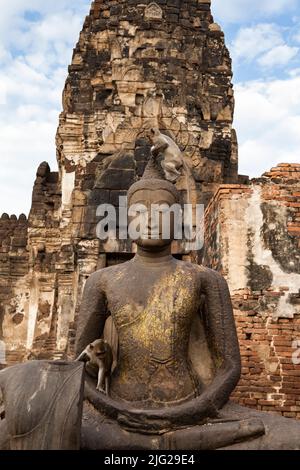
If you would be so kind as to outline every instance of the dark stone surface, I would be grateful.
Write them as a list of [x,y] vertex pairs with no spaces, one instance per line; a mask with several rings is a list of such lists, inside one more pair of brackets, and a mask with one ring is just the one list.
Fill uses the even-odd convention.
[[286,223],[287,217],[285,212],[285,208],[266,203],[262,203],[261,208],[264,219],[264,223],[262,228],[265,246],[271,250],[273,258],[277,261],[281,268],[287,273],[300,273],[299,239],[288,234],[287,232]]
[[[5,420],[0,419],[0,448],[8,448],[7,433],[10,439],[9,450],[79,450],[80,446],[83,396],[83,379],[84,369],[82,363],[71,363],[40,361],[33,361],[26,364],[15,366],[0,372],[0,388],[2,392],[5,410]],[[22,386],[22,393],[17,393],[20,382]]]
[[1,340],[5,339],[3,337],[3,323],[5,311],[3,306],[1,304],[0,307],[0,340]]
[[110,191],[105,189],[100,189],[97,188],[93,189],[88,197],[88,205],[95,206],[97,206],[103,204],[108,204],[110,200]]
[[100,178],[96,183],[97,190],[98,189],[123,190],[127,190],[134,181],[135,177],[135,172],[132,170],[123,170],[121,171],[117,169],[113,169],[109,168],[103,172]]
[[110,169],[134,170],[135,168],[135,162],[133,156],[134,155],[126,154],[122,154],[122,155],[113,160],[110,166]]
[[264,265],[259,265],[253,261],[251,259],[248,267],[247,265],[248,275],[248,280],[249,278],[248,284],[251,290],[254,291],[266,290],[272,286],[273,278],[272,272],[268,266]]
[[126,197],[127,195],[127,191],[126,191],[112,190],[114,191],[110,191],[110,204],[111,204],[116,207],[119,206],[119,198],[122,197]]

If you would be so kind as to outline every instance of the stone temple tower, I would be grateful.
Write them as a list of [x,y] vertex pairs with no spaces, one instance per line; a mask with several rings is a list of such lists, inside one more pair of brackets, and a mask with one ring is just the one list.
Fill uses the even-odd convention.
[[[150,154],[150,145],[144,132],[151,127],[156,127],[174,139],[179,144],[192,175],[189,190],[192,203],[207,203],[221,183],[238,183],[236,134],[232,127],[234,104],[231,63],[222,32],[211,16],[210,0],[95,0],[87,17],[74,52],[63,94],[63,110],[60,116],[57,137],[58,174],[51,172],[47,163],[40,164],[33,192],[33,201],[29,219],[22,220],[22,238],[16,233],[10,233],[10,241],[16,245],[4,244],[1,249],[0,269],[3,281],[0,287],[1,315],[0,328],[6,338],[8,360],[12,362],[26,358],[30,352],[36,357],[62,357],[67,353],[74,337],[82,290],[88,276],[98,268],[130,259],[134,250],[130,242],[114,240],[103,243],[96,237],[96,207],[103,203],[119,204],[119,196],[125,196],[130,185],[142,176]],[[5,232],[17,229],[18,224],[6,215],[1,221],[2,239],[7,238]],[[179,190],[188,190],[184,181],[179,184]]]
[[220,27],[214,22],[210,9],[210,0],[194,0],[120,1],[95,0],[86,20],[74,53],[63,95],[63,107],[57,137],[57,153],[63,192],[63,211],[69,206],[71,193],[74,188],[80,191],[94,191],[92,201],[115,200],[116,191],[126,191],[131,183],[143,173],[148,153],[147,143],[141,136],[141,131],[150,126],[158,127],[175,138],[192,166],[196,187],[201,188],[202,200],[207,202],[217,183],[237,181],[237,147],[236,136],[232,126],[234,104],[231,62]]

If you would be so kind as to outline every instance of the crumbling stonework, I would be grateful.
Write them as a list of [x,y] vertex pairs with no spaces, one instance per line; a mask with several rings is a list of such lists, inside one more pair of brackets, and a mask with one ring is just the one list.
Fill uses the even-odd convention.
[[[18,219],[14,216],[3,215],[0,221],[0,248],[1,252],[0,261],[0,333],[6,345],[6,362],[10,364],[27,359],[31,351],[38,347],[42,356],[48,348],[54,354],[54,350],[50,346],[51,338],[49,327],[53,311],[56,282],[58,275],[56,271],[56,260],[61,249],[58,215],[58,210],[60,202],[60,192],[58,188],[58,173],[51,173],[47,163],[42,163],[38,169],[32,197],[32,206],[28,220],[23,214]],[[45,315],[41,316],[41,310],[45,311],[45,305],[52,305],[46,320]]]
[[[96,209],[100,204],[109,203],[118,208],[120,196],[126,196],[129,186],[142,176],[150,155],[150,145],[145,134],[150,127],[157,127],[180,145],[190,176],[180,178],[176,184],[185,201],[207,204],[204,263],[220,271],[227,277],[232,293],[243,358],[243,378],[234,398],[247,405],[272,409],[279,412],[299,414],[296,392],[299,370],[291,361],[293,340],[300,339],[299,284],[299,233],[300,229],[299,188],[299,165],[281,165],[249,185],[247,177],[238,176],[238,150],[236,133],[232,127],[234,103],[231,62],[220,27],[214,22],[210,9],[210,0],[141,0],[94,0],[74,51],[63,95],[63,110],[60,116],[57,134],[57,156],[59,171],[53,173],[45,162],[38,168],[32,199],[32,207],[28,218],[3,215],[0,221],[0,364],[11,364],[33,358],[72,358],[77,316],[86,279],[97,269],[125,261],[133,256],[135,248],[131,242],[111,239],[104,243],[96,237]],[[173,253],[184,259],[199,260],[200,253],[186,253],[179,244],[174,244]]]
[[142,175],[149,155],[149,144],[144,137],[144,131],[152,127],[157,127],[172,136],[181,147],[194,176],[194,191],[206,202],[214,191],[217,183],[237,180],[237,149],[236,136],[232,126],[234,103],[233,99],[231,62],[222,31],[213,21],[208,0],[182,2],[177,0],[139,1],[97,1],[93,3],[91,12],[86,20],[74,53],[63,95],[63,110],[57,135],[58,159],[62,173],[63,202],[62,206],[65,223],[71,222],[67,209],[73,189],[88,197],[89,209],[85,211],[75,198],[72,214],[77,213],[76,221],[85,221],[84,233],[80,235],[92,239],[95,228],[95,206],[103,202],[115,202],[119,195],[124,195],[131,184]]
[[[25,332],[26,328],[25,323],[27,295],[25,291],[25,284],[24,280],[29,268],[29,257],[27,249],[28,225],[28,221],[26,216],[22,215],[18,218],[13,214],[10,218],[7,214],[3,214],[0,220],[0,341],[4,341],[6,345],[9,344],[9,352],[12,362],[20,358],[18,354],[14,354],[15,349],[24,348],[21,337],[15,332]],[[1,355],[1,363],[5,362],[5,353]],[[1,349],[2,353],[4,349],[1,342]]]
[[249,186],[233,185],[221,185],[208,207],[206,213],[206,250],[204,258],[205,264],[222,272],[228,280],[232,296],[243,361],[242,378],[234,394],[234,398],[237,402],[263,410],[274,411],[287,416],[300,418],[299,382],[300,372],[300,274],[299,266],[300,250],[300,164],[282,164],[265,174],[259,179],[253,180]]

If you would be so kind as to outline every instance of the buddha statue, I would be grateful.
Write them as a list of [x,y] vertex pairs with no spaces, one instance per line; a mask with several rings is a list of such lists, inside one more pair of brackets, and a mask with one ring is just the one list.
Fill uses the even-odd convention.
[[[76,348],[78,354],[90,343],[102,336],[106,319],[111,316],[118,334],[118,358],[116,367],[112,374],[109,396],[99,393],[95,388],[95,381],[91,378],[86,378],[84,416],[82,431],[82,447],[86,449],[164,449],[271,448],[289,448],[300,447],[300,423],[243,408],[229,402],[230,396],[240,379],[241,367],[240,353],[229,290],[226,282],[220,274],[208,268],[175,259],[170,252],[173,238],[171,217],[169,238],[164,238],[160,217],[157,237],[151,238],[151,206],[155,204],[171,206],[179,202],[179,194],[173,184],[161,178],[152,159],[142,179],[130,188],[128,194],[128,205],[142,205],[148,209],[149,218],[145,233],[137,239],[137,254],[130,262],[97,271],[88,279],[83,296],[78,326]],[[277,431],[285,428],[290,430],[289,444],[283,442],[284,436]],[[295,439],[291,438],[291,428],[295,428]]]
[[[229,290],[226,282],[220,274],[203,266],[175,259],[172,255],[171,247],[173,239],[172,226],[168,238],[163,232],[160,219],[156,237],[150,237],[151,222],[149,210],[149,219],[145,230],[136,241],[137,253],[131,261],[99,270],[89,277],[84,290],[78,322],[76,346],[76,354],[80,355],[86,347],[102,337],[107,319],[111,317],[118,336],[118,351],[117,362],[110,378],[109,395],[97,390],[97,380],[86,367],[84,395],[80,387],[82,371],[78,366],[72,368],[73,386],[78,388],[78,403],[84,403],[78,445],[81,449],[129,450],[273,449],[300,449],[300,422],[241,407],[230,402],[230,396],[240,379],[241,367],[240,353]],[[149,209],[153,203],[171,206],[179,201],[179,194],[172,183],[163,179],[155,169],[155,163],[152,159],[143,177],[128,190],[128,205],[141,204]],[[9,405],[9,391],[29,366],[25,364],[0,373],[0,386],[6,397],[5,405]],[[0,423],[0,449],[8,446],[8,415]],[[42,366],[34,361],[30,367],[36,369]],[[41,393],[37,410],[41,410]],[[47,370],[56,367],[50,364]]]

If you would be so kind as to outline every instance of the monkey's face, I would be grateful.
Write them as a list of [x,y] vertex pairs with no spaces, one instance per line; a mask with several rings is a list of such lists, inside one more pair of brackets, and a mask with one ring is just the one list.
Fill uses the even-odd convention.
[[159,133],[158,129],[154,128],[150,128],[147,132],[146,130],[146,135],[150,142],[153,144],[155,143],[155,140],[156,138]]
[[95,356],[98,358],[102,358],[105,356],[106,352],[106,346],[105,341],[101,340],[99,340],[89,345],[90,350],[93,354]]

